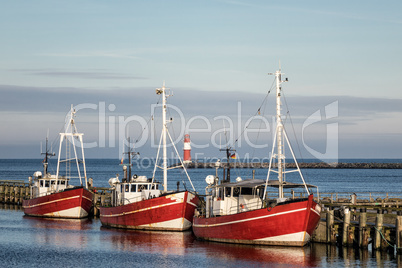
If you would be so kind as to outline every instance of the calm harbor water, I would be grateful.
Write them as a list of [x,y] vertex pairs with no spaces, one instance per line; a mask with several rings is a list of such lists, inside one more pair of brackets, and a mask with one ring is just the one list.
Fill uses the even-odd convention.
[[[314,244],[304,248],[264,247],[234,245],[217,243],[210,243],[196,240],[191,232],[180,233],[170,232],[147,232],[107,229],[102,227],[98,219],[75,220],[47,219],[26,217],[18,206],[0,204],[0,259],[1,267],[115,267],[275,267],[397,267],[402,264],[401,257],[391,253],[383,253],[367,250],[344,249],[326,245]],[[402,188],[402,170],[374,170],[312,169],[303,171],[307,182],[319,186],[320,192],[346,192],[351,193],[376,192],[383,195],[388,192],[397,194]],[[0,160],[0,179],[14,179],[25,180],[36,171],[41,169],[41,160],[30,159],[29,160]],[[88,176],[93,178],[95,186],[108,187],[107,180],[118,173],[122,174],[118,160],[102,160],[88,159],[87,164]],[[203,193],[206,175],[216,173],[211,169],[188,170],[197,191]],[[178,169],[169,174],[175,179],[169,182],[169,188],[176,188],[176,181],[187,181],[186,176]],[[232,176],[251,177],[251,169],[232,171]],[[154,167],[150,166],[132,173],[150,176]],[[266,170],[256,170],[256,177],[266,177]],[[77,184],[78,180],[74,179],[71,184]],[[190,187],[189,181],[185,184]]]

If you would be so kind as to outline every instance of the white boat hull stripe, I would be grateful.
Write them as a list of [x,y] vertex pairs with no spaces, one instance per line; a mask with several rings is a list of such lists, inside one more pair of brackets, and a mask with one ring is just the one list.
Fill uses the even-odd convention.
[[[75,196],[73,196],[71,197],[58,199],[46,202],[33,205],[27,206],[23,206],[23,208],[31,208],[44,205],[51,204],[51,203],[63,201],[73,199],[78,198],[81,196],[79,195]],[[91,200],[87,198],[83,196],[85,198],[89,200]]]

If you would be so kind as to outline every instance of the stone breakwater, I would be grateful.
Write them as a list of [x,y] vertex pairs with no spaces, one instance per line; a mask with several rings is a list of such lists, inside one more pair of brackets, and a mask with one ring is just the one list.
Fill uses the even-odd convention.
[[[299,168],[320,169],[402,169],[402,163],[331,163],[319,162],[317,163],[299,163]],[[269,163],[265,162],[244,163],[240,162],[231,162],[230,165],[231,168],[253,168],[257,169],[260,168],[265,168],[265,169],[269,167]],[[193,162],[186,164],[186,168],[215,168],[215,163]],[[293,163],[286,163],[286,168],[294,168],[297,166]],[[220,163],[220,168],[227,168],[228,163]],[[273,167],[276,167],[276,164],[273,164]]]

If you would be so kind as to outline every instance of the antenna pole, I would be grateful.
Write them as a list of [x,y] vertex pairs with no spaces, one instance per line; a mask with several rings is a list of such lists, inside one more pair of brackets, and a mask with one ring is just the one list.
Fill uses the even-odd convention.
[[128,153],[127,151],[128,156],[129,172],[128,181],[132,180],[131,179],[132,174],[131,165],[131,141],[129,136],[128,138]]

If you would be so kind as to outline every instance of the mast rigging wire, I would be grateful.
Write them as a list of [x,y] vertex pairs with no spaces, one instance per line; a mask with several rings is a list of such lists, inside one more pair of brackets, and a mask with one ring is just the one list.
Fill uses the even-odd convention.
[[[268,97],[274,87],[275,83],[275,79],[266,95],[261,104],[254,115],[253,116],[253,117],[257,115],[261,114],[261,109],[265,104]],[[236,139],[233,144],[234,147],[235,145],[238,141],[243,135],[247,128],[250,126],[251,122],[247,125]]]

